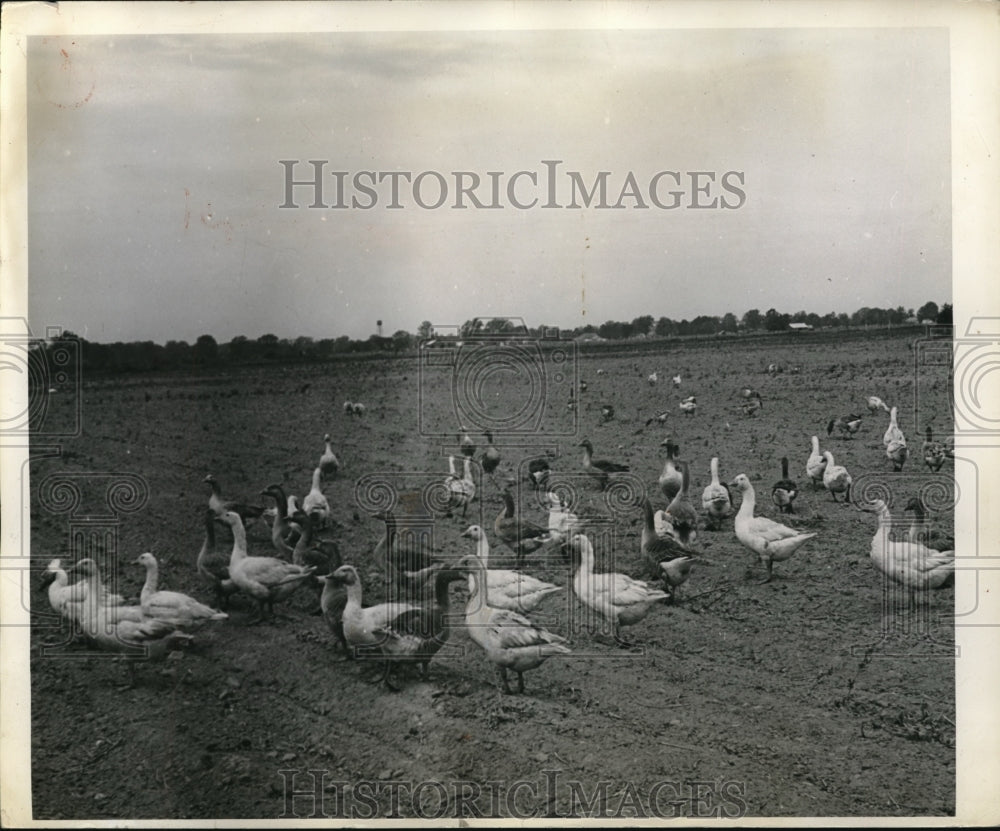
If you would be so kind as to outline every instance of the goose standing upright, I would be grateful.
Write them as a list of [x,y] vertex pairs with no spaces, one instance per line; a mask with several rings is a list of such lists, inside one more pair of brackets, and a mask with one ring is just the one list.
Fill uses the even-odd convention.
[[845,467],[835,464],[834,458],[830,450],[823,453],[827,463],[823,475],[823,483],[827,490],[831,493],[833,500],[837,502],[836,493],[844,493],[845,503],[850,497],[850,489],[852,482],[852,477]]
[[681,462],[682,486],[666,509],[665,513],[673,529],[673,534],[681,544],[686,546],[697,538],[697,514],[688,497],[689,483],[689,466],[687,462]]
[[318,514],[321,527],[325,527],[329,524],[330,516],[330,507],[327,499],[321,488],[322,474],[321,469],[318,467],[313,470],[311,489],[303,499],[302,509],[307,515]]
[[610,474],[630,471],[629,465],[605,460],[593,460],[593,445],[588,439],[584,439],[578,446],[584,448],[584,453],[582,463],[585,472],[596,479],[601,490],[605,490],[610,480]]
[[230,577],[238,588],[257,601],[259,613],[257,622],[264,621],[266,611],[273,617],[274,603],[285,599],[312,578],[313,569],[299,566],[274,557],[251,556],[247,553],[245,529],[238,514],[230,511],[223,514],[221,520],[232,528],[233,546],[229,567]]
[[441,568],[442,564],[431,548],[431,539],[423,517],[414,528],[404,517],[404,534],[399,533],[400,522],[391,511],[382,511],[373,515],[385,523],[386,533],[384,540],[380,545],[383,549],[381,556],[391,591],[409,598],[422,596],[434,572]]
[[902,470],[904,464],[908,457],[908,448],[904,437],[903,439],[895,439],[888,444],[885,452],[888,459],[892,462],[894,471],[898,472]]
[[[271,484],[260,492],[260,496],[269,496],[275,500],[275,515],[272,525],[271,537],[273,546],[278,553],[287,559],[291,558],[293,547],[301,534],[301,528],[293,524],[290,519],[289,506],[296,497],[287,497],[282,487],[277,484]],[[297,507],[293,507],[293,512],[297,511]]]
[[492,479],[495,486],[499,487],[496,482],[495,475],[501,461],[501,454],[494,444],[493,433],[489,430],[485,430],[484,435],[487,441],[487,446],[483,454],[481,461],[481,465],[484,472]]
[[782,478],[772,486],[772,502],[779,508],[779,512],[791,513],[795,513],[793,504],[798,492],[797,486],[794,481],[790,480],[788,470],[789,465],[787,457],[781,458]]
[[658,479],[660,489],[666,499],[671,500],[679,493],[683,485],[683,473],[677,462],[676,457],[679,447],[668,437],[661,442],[661,446],[665,446],[667,456],[663,470]]
[[145,552],[136,559],[135,563],[144,567],[146,571],[146,579],[140,595],[141,608],[144,615],[170,623],[173,628],[188,632],[198,628],[209,622],[227,619],[229,614],[211,608],[182,593],[158,589],[159,566],[156,558],[151,552]]
[[879,514],[879,527],[872,540],[870,554],[875,567],[890,579],[907,589],[911,608],[916,605],[915,592],[939,589],[954,584],[955,559],[953,550],[940,552],[909,540],[893,541],[889,538],[893,519],[887,505],[883,500],[875,500],[871,507],[863,509]]
[[719,475],[719,462],[718,457],[713,457],[710,464],[711,482],[705,488],[702,495],[702,505],[707,515],[707,527],[712,530],[717,530],[722,521],[731,514],[732,506],[731,494],[727,485],[720,482]]
[[205,509],[204,516],[205,538],[197,556],[196,567],[199,574],[209,585],[213,590],[217,604],[224,610],[228,604],[228,597],[237,591],[237,587],[229,577],[229,562],[230,558],[228,554],[217,550],[216,546],[215,523],[218,518],[212,509]]
[[330,433],[324,434],[325,451],[321,456],[319,462],[319,467],[323,475],[332,476],[339,472],[340,464],[339,460],[332,450]]
[[739,474],[731,484],[742,493],[742,502],[735,519],[735,528],[737,539],[746,547],[757,554],[767,570],[767,577],[763,582],[769,582],[772,578],[773,563],[787,560],[806,542],[817,535],[813,533],[802,533],[765,517],[755,517],[755,491],[746,474]]
[[243,522],[246,526],[253,520],[260,518],[264,512],[264,507],[231,500],[222,500],[221,486],[212,474],[208,474],[203,481],[210,486],[209,506],[216,514],[220,516],[227,511],[233,511],[239,514]]
[[474,442],[464,426],[462,426],[458,435],[460,451],[462,455],[471,458],[475,455],[476,450],[476,446]]
[[518,674],[518,693],[525,691],[523,673],[539,666],[551,656],[572,652],[565,644],[566,639],[535,624],[519,613],[490,606],[487,600],[485,566],[475,555],[467,555],[458,562],[456,568],[469,568],[471,589],[466,608],[465,621],[469,637],[483,649],[489,662],[493,664],[506,694],[511,694],[507,675],[509,669]]
[[901,430],[898,426],[897,419],[897,407],[890,408],[890,421],[883,437],[883,443],[887,448],[892,442],[905,441],[905,438]]
[[811,437],[812,446],[812,450],[806,464],[806,471],[812,482],[813,490],[817,489],[817,483],[822,483],[827,463],[825,456],[820,453],[819,439],[815,435]]
[[516,516],[514,498],[506,488],[502,493],[504,507],[494,520],[494,532],[503,543],[515,553],[518,566],[522,565],[526,555],[532,553],[553,540],[548,529],[530,521]]
[[571,547],[579,560],[573,583],[574,591],[584,604],[600,614],[611,625],[614,639],[621,646],[629,647],[633,645],[624,640],[620,633],[620,627],[638,623],[646,617],[654,604],[669,598],[669,594],[644,582],[619,573],[594,573],[595,558],[592,545],[587,535],[579,534],[572,538]]
[[469,503],[475,498],[476,488],[471,469],[471,459],[467,457],[463,458],[464,472],[461,478],[457,474],[454,456],[449,456],[449,465],[450,473],[445,482],[449,493],[448,502],[448,516],[454,508],[462,507],[462,517],[465,517]]
[[487,603],[492,607],[520,612],[526,614],[534,610],[546,596],[562,590],[560,586],[545,582],[519,571],[514,570],[489,568],[489,560],[490,546],[485,532],[479,525],[472,525],[460,536],[476,541],[476,555],[485,567]]

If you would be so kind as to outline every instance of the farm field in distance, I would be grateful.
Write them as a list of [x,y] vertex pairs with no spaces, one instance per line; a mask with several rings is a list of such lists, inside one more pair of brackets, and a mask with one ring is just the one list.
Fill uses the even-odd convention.
[[[582,473],[579,440],[590,438],[596,457],[626,462],[659,509],[666,506],[657,484],[670,435],[691,467],[690,499],[699,510],[712,456],[719,456],[723,482],[745,472],[757,490],[757,513],[818,533],[764,584],[761,563],[736,540],[731,516],[714,532],[699,526],[695,569],[674,603],[663,604],[625,633],[641,650],[618,649],[582,626],[568,562],[528,557],[525,571],[568,588],[547,598],[535,617],[568,638],[573,655],[555,657],[525,675],[526,695],[503,695],[481,650],[458,625],[424,680],[408,673],[398,694],[381,687],[373,667],[344,661],[308,590],[280,605],[276,621],[247,626],[255,610],[245,598],[233,598],[229,619],[203,629],[180,659],[139,667],[133,689],[119,660],[81,657],[78,644],[45,658],[39,650],[68,638],[41,591],[32,591],[32,781],[35,819],[337,817],[335,801],[285,800],[293,772],[326,771],[327,782],[478,783],[489,806],[487,783],[529,783],[493,801],[499,816],[580,816],[592,794],[606,792],[605,816],[729,816],[947,816],[955,811],[954,589],[932,592],[916,616],[900,606],[883,615],[883,582],[868,556],[878,517],[812,488],[804,470],[812,435],[853,473],[856,489],[884,482],[900,522],[907,499],[940,480],[934,521],[952,534],[951,458],[937,475],[924,468],[919,448],[928,423],[942,439],[953,432],[948,366],[921,368],[919,424],[914,424],[914,331],[825,337],[741,338],[578,352],[577,434],[535,441],[554,450],[552,474],[577,485],[575,511],[613,529],[611,546],[597,546],[597,568],[643,576],[637,494],[601,493]],[[259,491],[274,481],[302,497],[329,433],[342,470],[323,486],[339,528],[324,533],[360,571],[368,604],[384,597],[383,567],[373,553],[386,527],[359,504],[358,480],[380,475],[409,489],[444,478],[456,447],[420,436],[418,415],[453,424],[447,387],[421,388],[416,357],[87,378],[82,383],[82,436],[63,442],[61,456],[34,454],[31,465],[33,582],[51,557],[68,558],[71,523],[100,509],[103,481],[88,474],[135,474],[149,487],[145,505],[118,515],[117,591],[137,599],[145,576],[135,557],[151,550],[161,562],[160,584],[211,603],[213,596],[195,571],[211,472],[227,497],[263,503]],[[434,546],[450,562],[475,549],[461,534],[473,522],[486,528],[495,555],[508,554],[492,533],[501,495],[486,477],[467,513],[436,520]],[[503,475],[513,477],[519,515],[545,525],[546,510],[521,474],[533,441],[496,435]],[[896,406],[911,454],[902,472],[894,474],[882,442],[889,414],[864,408],[870,394]],[[52,474],[80,481],[84,498],[75,516],[41,505],[38,487]],[[794,516],[780,516],[769,496],[785,455],[800,489]],[[864,416],[860,431],[850,440],[825,433],[829,419],[854,412]],[[269,533],[260,522],[248,528],[250,554],[273,555]],[[376,818],[391,815],[391,791],[387,788],[359,806]],[[516,380],[500,372],[484,384],[498,408]],[[754,418],[743,414],[740,388],[758,389],[764,406]],[[74,403],[56,393],[48,404],[57,422]],[[345,400],[365,403],[362,419],[344,414]],[[697,414],[686,417],[677,403],[696,394]],[[422,816],[405,798],[396,816]],[[218,526],[220,547],[231,544],[227,529]],[[432,816],[438,792],[424,790]],[[667,409],[665,424],[645,421]],[[464,424],[482,448],[483,434]],[[605,403],[616,415],[602,424]]]

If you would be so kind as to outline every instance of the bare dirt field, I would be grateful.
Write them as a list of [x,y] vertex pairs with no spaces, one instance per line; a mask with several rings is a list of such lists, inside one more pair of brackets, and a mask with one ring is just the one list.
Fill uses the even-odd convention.
[[[229,618],[205,629],[179,658],[139,667],[133,688],[119,659],[92,655],[52,613],[43,592],[32,593],[32,776],[34,817],[41,819],[350,817],[557,816],[943,816],[955,810],[954,590],[935,592],[915,613],[885,603],[882,580],[868,557],[877,517],[812,488],[804,470],[813,434],[853,473],[857,487],[884,482],[900,521],[906,501],[935,480],[944,483],[933,520],[951,532],[951,459],[936,476],[921,465],[919,427],[952,433],[948,367],[920,369],[920,424],[914,424],[914,332],[843,337],[728,339],[627,350],[579,352],[574,371],[587,385],[570,411],[566,390],[552,411],[578,417],[578,433],[537,441],[554,450],[552,473],[577,486],[577,512],[613,529],[612,544],[599,547],[597,568],[643,576],[637,494],[602,493],[581,474],[580,438],[592,440],[596,456],[626,462],[660,509],[666,504],[656,485],[669,434],[691,466],[691,499],[699,509],[712,455],[719,456],[724,482],[744,472],[757,489],[759,514],[779,518],[769,496],[785,455],[800,489],[796,513],[781,520],[818,534],[764,584],[761,564],[734,536],[732,516],[716,531],[698,529],[698,561],[677,602],[660,605],[627,633],[637,649],[622,649],[582,626],[568,561],[529,558],[525,570],[568,588],[548,598],[535,617],[568,638],[572,651],[526,674],[526,695],[503,695],[482,652],[459,625],[424,680],[407,674],[402,692],[387,691],[372,665],[344,662],[308,591],[281,605],[275,621],[248,626],[255,609],[247,599],[233,598]],[[161,560],[161,585],[213,602],[195,569],[207,497],[204,475],[214,473],[227,497],[253,500],[272,481],[304,495],[328,431],[343,467],[324,487],[339,527],[328,533],[361,574],[368,604],[384,596],[383,565],[373,553],[386,527],[359,504],[358,481],[375,476],[409,487],[445,478],[449,446],[420,435],[422,417],[455,428],[450,392],[429,382],[413,358],[387,358],[298,367],[267,367],[84,379],[82,434],[53,455],[33,447],[31,553],[39,577],[50,557],[94,556],[128,599],[137,598],[145,575],[134,558],[150,550]],[[434,546],[446,561],[475,550],[460,534],[475,521],[490,533],[502,503],[495,485],[483,478],[467,515],[438,518]],[[498,438],[503,473],[514,478],[519,515],[544,524],[547,516],[521,473],[532,442]],[[902,472],[894,473],[881,442],[889,417],[864,408],[870,394],[897,405],[912,455]],[[138,476],[149,497],[119,496],[116,526],[104,497],[109,481]],[[863,415],[861,430],[850,440],[825,434],[829,419],[853,412]],[[273,554],[268,531],[260,523],[249,528],[250,554]],[[51,477],[70,478],[81,492],[78,506],[62,501]],[[744,415],[740,388],[758,389],[764,409]],[[511,379],[485,381],[499,408]],[[345,415],[344,400],[365,402],[363,419]],[[687,417],[677,403],[694,393],[699,409]],[[53,395],[50,418],[74,404]],[[608,403],[616,414],[604,423],[600,408]],[[645,421],[666,409],[665,423]]]

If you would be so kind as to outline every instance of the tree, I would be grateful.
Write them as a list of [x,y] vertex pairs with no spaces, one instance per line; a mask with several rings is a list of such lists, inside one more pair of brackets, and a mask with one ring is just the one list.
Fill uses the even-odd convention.
[[938,305],[933,301],[929,301],[922,306],[921,306],[917,312],[916,316],[919,321],[928,320],[937,321],[940,311]]
[[654,319],[652,315],[643,315],[633,320],[631,324],[634,334],[652,334],[654,329]]
[[433,325],[430,321],[425,320],[418,326],[417,334],[420,339],[425,340],[432,338],[434,334]]
[[723,331],[734,332],[738,330],[738,320],[732,312],[727,312],[722,318],[720,327]]
[[660,337],[667,337],[676,334],[677,330],[677,327],[674,321],[669,318],[664,316],[659,318],[655,325],[655,334]]
[[773,307],[766,312],[764,319],[764,326],[767,331],[781,331],[787,329],[789,324],[790,316],[786,314],[779,313]]
[[742,323],[745,328],[749,330],[757,330],[761,328],[763,324],[763,319],[759,310],[757,309],[753,309],[746,312],[742,319]]
[[936,321],[937,324],[946,325],[953,325],[953,313],[952,304],[946,303],[941,308],[937,316]]
[[208,334],[204,334],[198,337],[194,346],[194,359],[196,363],[203,364],[213,363],[217,360],[218,354],[218,345],[214,337]]

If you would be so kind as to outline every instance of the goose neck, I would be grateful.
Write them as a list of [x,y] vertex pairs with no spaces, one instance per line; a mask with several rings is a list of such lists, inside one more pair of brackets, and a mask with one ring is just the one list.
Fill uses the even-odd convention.
[[233,545],[231,557],[231,562],[238,562],[247,557],[247,549],[246,534],[242,522],[237,519],[231,524],[233,535]]

